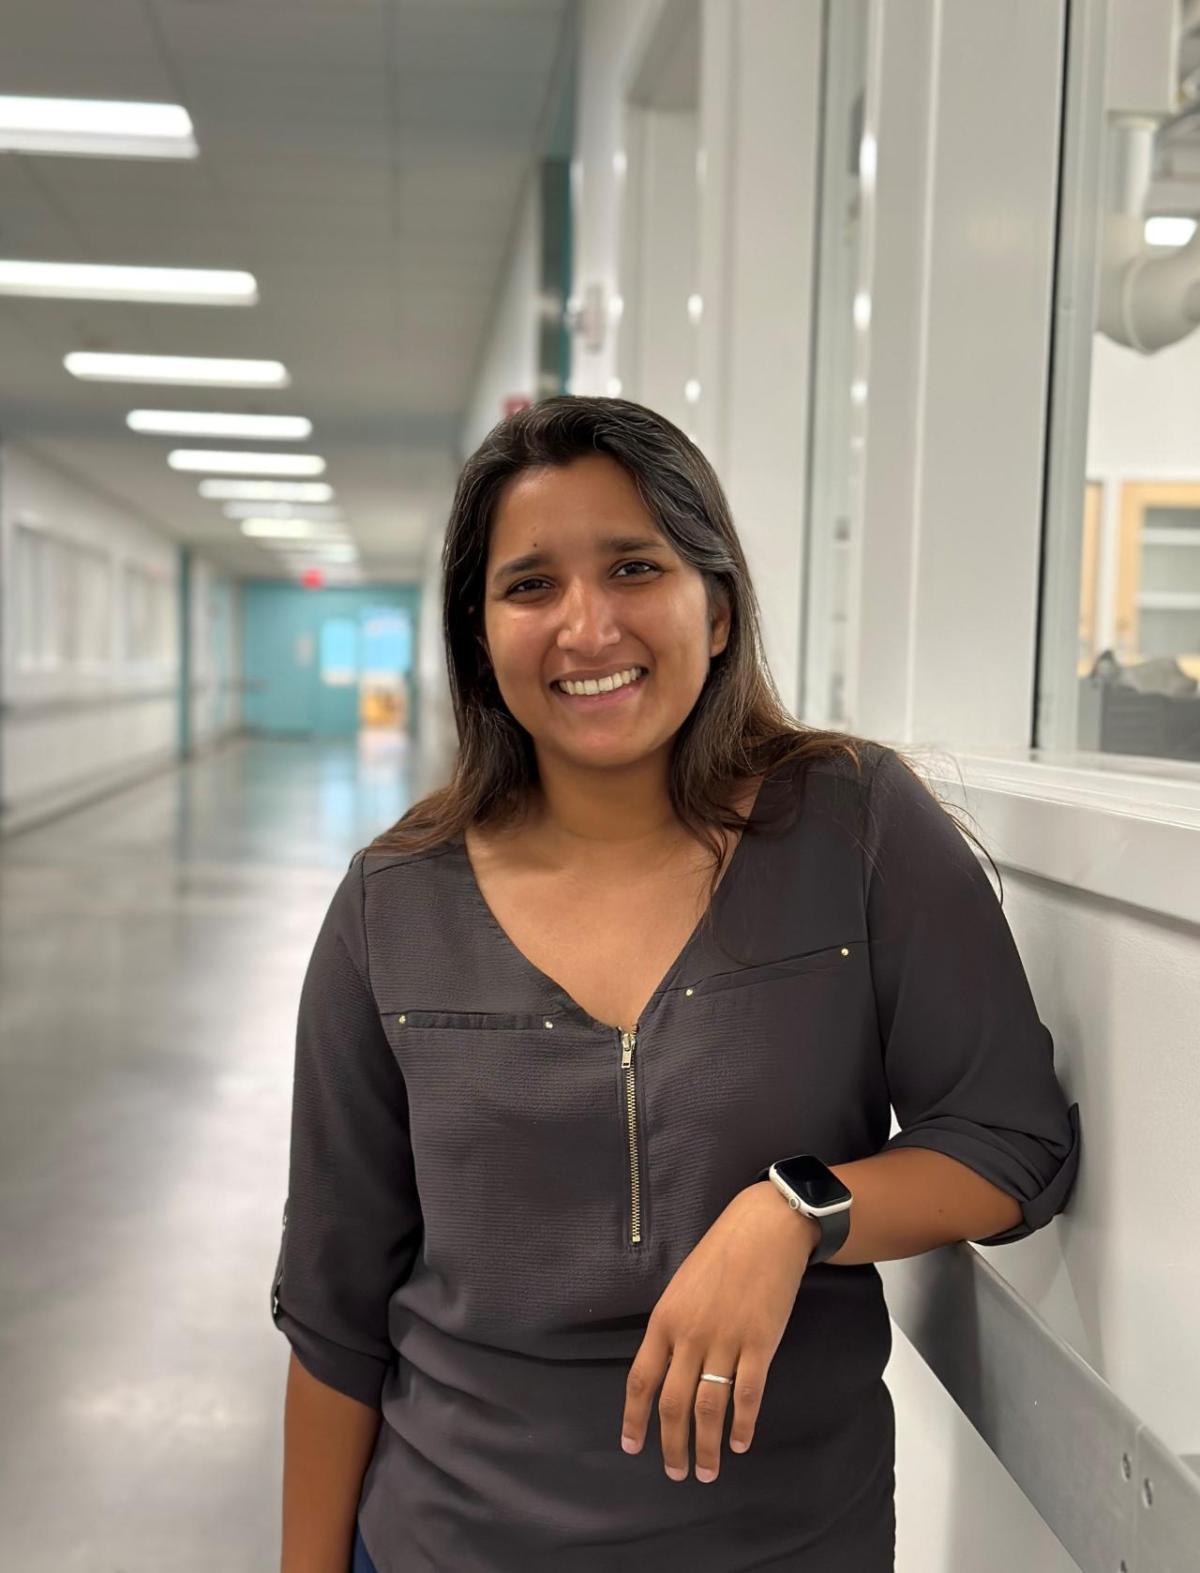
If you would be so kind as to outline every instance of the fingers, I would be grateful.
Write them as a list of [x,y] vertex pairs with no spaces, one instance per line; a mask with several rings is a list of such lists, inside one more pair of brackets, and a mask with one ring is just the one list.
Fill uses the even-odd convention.
[[[695,1422],[695,1470],[697,1480],[708,1483],[716,1479],[719,1472],[721,1443],[731,1390],[730,1385],[699,1379],[696,1383],[692,1408]],[[697,1375],[701,1377],[704,1371],[719,1375],[734,1375],[737,1364],[736,1352],[731,1349],[715,1349],[707,1354]]]
[[[683,1344],[675,1346],[659,1400],[658,1410],[662,1451],[666,1473],[672,1480],[683,1480],[688,1473],[690,1434],[698,1385],[705,1390],[725,1385],[697,1382],[702,1368],[698,1352]],[[717,1419],[717,1436],[719,1448],[720,1423]]]
[[[750,1348],[716,1347],[701,1355],[692,1347],[681,1343],[672,1350],[664,1334],[651,1324],[627,1377],[625,1408],[622,1421],[622,1446],[626,1452],[638,1453],[644,1443],[651,1408],[656,1394],[665,1473],[673,1480],[684,1480],[689,1470],[689,1446],[694,1422],[696,1479],[708,1484],[718,1477],[724,1423],[732,1397],[733,1417],[728,1444],[733,1452],[746,1452],[754,1436],[768,1363]],[[702,1372],[734,1376],[733,1385],[700,1380]]]
[[652,1316],[642,1343],[627,1376],[625,1405],[621,1431],[621,1446],[627,1453],[638,1453],[644,1442],[651,1404],[665,1376],[670,1358],[670,1348],[667,1338]]
[[730,1429],[729,1444],[731,1451],[741,1453],[748,1450],[754,1435],[770,1360],[750,1348],[743,1347],[738,1357],[736,1378],[732,1390],[734,1414]]

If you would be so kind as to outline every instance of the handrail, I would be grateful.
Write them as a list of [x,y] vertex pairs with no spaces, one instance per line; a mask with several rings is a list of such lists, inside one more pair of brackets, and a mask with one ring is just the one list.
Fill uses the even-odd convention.
[[1200,1562],[1200,1460],[1175,1455],[979,1253],[964,1243],[907,1259],[880,1263],[889,1313],[1084,1573],[1193,1573]]
[[[178,700],[180,693],[179,684],[141,689],[134,688],[59,695],[50,695],[10,699],[0,702],[0,715],[10,722],[40,721],[59,716],[144,703]],[[258,686],[251,681],[235,678],[226,678],[213,681],[196,680],[189,685],[190,694],[247,692]]]

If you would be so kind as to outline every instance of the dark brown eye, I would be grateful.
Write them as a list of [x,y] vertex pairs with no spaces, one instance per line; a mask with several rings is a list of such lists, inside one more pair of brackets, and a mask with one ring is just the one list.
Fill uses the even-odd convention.
[[[506,597],[511,596],[526,589],[527,587],[545,583],[545,581],[537,578],[531,578],[516,582],[505,593]],[[630,561],[619,565],[618,570],[628,567],[649,568],[653,574],[663,571],[655,564],[643,561]],[[644,573],[634,575],[623,575],[623,577],[645,577]]]

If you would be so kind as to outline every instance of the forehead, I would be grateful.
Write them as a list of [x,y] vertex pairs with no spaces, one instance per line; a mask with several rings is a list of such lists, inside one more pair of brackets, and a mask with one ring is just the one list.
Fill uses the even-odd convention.
[[547,466],[520,472],[502,490],[493,520],[490,545],[492,555],[526,544],[529,535],[538,534],[538,544],[549,549],[556,541],[572,538],[575,533],[614,524],[637,525],[640,534],[662,535],[643,502],[629,473],[608,455],[598,454],[581,457],[564,466]]

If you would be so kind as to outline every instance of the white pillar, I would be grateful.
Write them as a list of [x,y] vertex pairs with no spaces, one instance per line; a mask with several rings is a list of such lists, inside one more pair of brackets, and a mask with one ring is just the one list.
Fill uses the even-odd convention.
[[865,124],[879,147],[872,219],[867,425],[857,607],[848,708],[850,730],[902,744],[913,741],[951,747],[1019,747],[1031,741],[1064,33],[1064,6],[1044,0],[953,0],[876,0],[871,19]]

